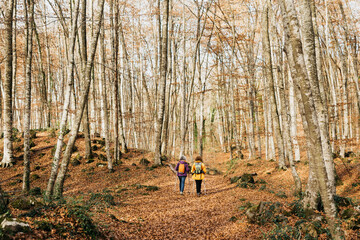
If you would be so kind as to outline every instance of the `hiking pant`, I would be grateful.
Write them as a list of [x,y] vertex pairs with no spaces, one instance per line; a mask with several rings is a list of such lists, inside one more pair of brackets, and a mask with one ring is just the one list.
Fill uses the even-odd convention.
[[201,193],[201,188],[202,180],[195,180],[196,184],[196,191],[197,193]]
[[184,188],[186,177],[187,176],[178,176],[180,184],[179,183],[180,191],[181,192],[185,191],[184,190]]

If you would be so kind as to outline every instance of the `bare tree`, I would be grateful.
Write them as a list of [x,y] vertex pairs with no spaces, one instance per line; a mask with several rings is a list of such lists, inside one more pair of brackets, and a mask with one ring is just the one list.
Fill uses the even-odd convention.
[[100,81],[99,81],[101,97],[102,98],[101,105],[101,112],[104,131],[105,137],[105,146],[107,159],[108,163],[108,167],[109,171],[113,171],[113,167],[112,158],[110,152],[110,146],[109,125],[109,121],[107,105],[107,90],[106,86],[107,84],[105,70],[106,59],[105,50],[105,40],[104,42],[105,36],[104,23],[103,21],[103,26],[101,31],[100,40],[100,63],[101,61],[100,73],[99,78],[100,76]]
[[32,71],[33,43],[34,21],[34,6],[35,4],[33,0],[24,0],[25,11],[26,29],[26,43],[25,47],[26,57],[25,72],[26,70],[25,83],[25,105],[24,116],[25,120],[24,129],[24,166],[23,185],[22,190],[24,193],[28,193],[30,189],[30,132],[31,110],[31,89]]
[[156,135],[155,141],[156,141],[155,151],[154,162],[159,165],[161,164],[161,149],[163,121],[164,117],[165,109],[166,87],[167,75],[168,57],[167,52],[168,54],[168,33],[169,11],[169,0],[164,0],[163,13],[164,20],[162,28],[161,46],[160,67],[160,80],[159,91],[160,89],[159,98],[159,106],[157,112],[157,123],[155,131]]
[[5,14],[4,21],[5,19],[5,53],[6,57],[5,64],[5,77],[3,85],[4,91],[3,115],[4,127],[4,149],[3,158],[0,164],[1,166],[6,167],[12,166],[13,162],[13,157],[12,134],[12,126],[13,122],[12,115],[12,91],[13,67],[13,32],[12,34],[13,25],[14,0],[9,0],[6,5]]
[[266,7],[263,18],[263,22],[264,26],[263,31],[263,52],[265,60],[265,70],[267,82],[267,86],[269,89],[269,95],[271,106],[271,115],[273,120],[272,122],[274,126],[275,136],[277,143],[278,154],[279,160],[279,169],[286,169],[285,163],[284,146],[283,138],[280,127],[278,104],[276,101],[275,92],[274,82],[273,63],[271,54],[270,41],[268,29],[269,24],[268,21],[268,7]]

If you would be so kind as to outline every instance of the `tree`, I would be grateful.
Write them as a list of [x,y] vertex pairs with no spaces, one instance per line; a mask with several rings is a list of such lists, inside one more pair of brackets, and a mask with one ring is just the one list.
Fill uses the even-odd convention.
[[99,74],[100,81],[99,81],[101,97],[102,101],[101,102],[101,106],[102,120],[105,137],[105,145],[106,155],[108,163],[108,168],[111,173],[113,170],[113,164],[111,155],[110,150],[110,142],[109,129],[109,125],[108,120],[109,122],[108,112],[106,84],[107,83],[106,79],[105,68],[106,61],[105,48],[105,43],[104,39],[105,39],[104,21],[103,24],[100,37],[100,60],[101,64],[100,71],[100,76]]
[[263,52],[265,60],[265,72],[267,81],[267,85],[269,89],[269,94],[271,109],[271,115],[273,120],[272,122],[274,126],[275,136],[277,143],[278,154],[279,160],[279,169],[286,169],[285,163],[284,146],[283,138],[280,127],[278,104],[276,101],[275,93],[274,80],[273,65],[270,46],[270,41],[268,29],[269,24],[268,21],[268,7],[266,7],[264,12],[263,19],[263,26],[264,24],[263,33]]
[[[80,41],[81,57],[82,61],[81,70],[82,78],[85,83],[86,80],[86,70],[88,58],[87,53],[87,30],[86,32],[87,24],[86,16],[87,4],[87,0],[81,0],[81,8],[80,29],[80,37],[79,35]],[[92,158],[91,141],[90,137],[89,118],[89,106],[88,101],[87,101],[85,106],[83,120],[82,125],[83,123],[83,128],[85,139],[85,158],[87,159]],[[87,90],[81,89],[85,92]]]
[[161,163],[161,150],[162,134],[163,122],[165,110],[166,86],[167,77],[168,57],[167,52],[168,54],[168,33],[169,11],[169,0],[164,0],[163,13],[164,21],[162,29],[161,45],[160,66],[160,80],[159,91],[160,89],[159,98],[159,106],[157,112],[157,122],[155,132],[156,136],[155,141],[156,143],[155,150],[154,163],[160,165]]
[[32,65],[33,43],[34,21],[34,5],[35,5],[33,0],[24,0],[25,11],[26,27],[26,43],[25,47],[26,57],[26,66],[25,64],[26,72],[26,79],[25,88],[26,94],[25,98],[26,98],[24,114],[25,121],[24,128],[24,166],[23,185],[22,189],[24,193],[28,193],[30,189],[30,132],[31,110],[31,95]]
[[14,0],[9,0],[6,5],[5,14],[4,21],[5,19],[5,54],[6,58],[5,63],[5,77],[3,85],[4,91],[3,115],[4,127],[4,149],[3,158],[0,165],[4,167],[8,167],[13,165],[13,157],[12,134],[12,127],[13,123],[12,114],[12,104],[13,66],[13,20],[14,4]]

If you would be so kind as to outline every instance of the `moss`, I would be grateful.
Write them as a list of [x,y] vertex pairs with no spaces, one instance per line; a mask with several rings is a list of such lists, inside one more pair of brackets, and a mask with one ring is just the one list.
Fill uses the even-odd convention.
[[243,174],[240,178],[241,183],[242,182],[255,184],[253,183],[255,183],[254,179],[251,174],[248,174],[247,173]]
[[80,154],[77,154],[76,157],[75,157],[71,160],[71,164],[74,166],[77,166],[81,164],[80,160],[82,159],[82,155],[81,157]]
[[348,209],[344,209],[341,213],[341,218],[344,219],[348,219],[355,215],[355,210],[352,208],[346,208]]
[[142,165],[147,166],[150,164],[150,160],[149,162],[146,158],[142,158],[139,163]]
[[115,206],[116,204],[113,196],[110,194],[106,192],[104,193],[92,193],[89,201],[93,203],[94,204],[105,204],[109,206]]
[[107,161],[107,159],[105,155],[103,154],[99,154],[99,159],[102,161]]
[[23,198],[19,198],[10,203],[11,206],[16,209],[23,210],[27,210],[31,208],[32,206],[31,202],[30,201],[30,200]]
[[51,223],[43,220],[41,221],[34,221],[35,226],[36,224],[36,229],[46,231],[48,232],[52,230],[53,226]]
[[231,222],[236,222],[238,220],[237,217],[233,216],[228,220]]
[[281,198],[287,198],[287,195],[284,193],[286,192],[280,191],[275,194],[275,195]]
[[29,194],[33,196],[38,196],[42,194],[41,189],[40,187],[37,187],[30,189]]
[[244,182],[240,182],[237,186],[243,188],[247,188],[248,186],[248,184]]
[[30,130],[30,139],[33,139],[37,137],[36,134],[37,133],[36,130]]
[[8,210],[9,199],[8,195],[5,192],[4,193],[0,187],[0,214],[6,213]]
[[159,187],[155,186],[144,186],[146,187],[146,191],[155,191],[159,190]]
[[30,179],[32,181],[34,181],[41,178],[40,177],[38,174],[31,174]]
[[93,161],[94,163],[94,159],[89,159],[85,162],[88,164],[92,163]]

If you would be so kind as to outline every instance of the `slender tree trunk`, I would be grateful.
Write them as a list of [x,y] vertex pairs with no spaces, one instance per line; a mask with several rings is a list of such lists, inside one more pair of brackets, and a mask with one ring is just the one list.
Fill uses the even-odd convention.
[[[119,101],[118,109],[119,121],[120,140],[123,152],[126,153],[128,152],[128,148],[125,136],[125,128],[126,128],[125,124],[125,120],[123,116],[125,109],[125,95],[123,90],[125,75],[126,75],[129,81],[131,76],[130,74],[130,70],[128,68],[128,58],[127,51],[123,29],[122,23],[120,21],[119,24],[119,29],[118,27],[120,34],[120,39],[122,44],[123,60],[123,74],[122,78],[123,80],[121,86],[120,93],[121,91],[121,96],[118,101]],[[126,68],[128,70],[126,74],[125,73]]]
[[112,57],[113,79],[114,86],[113,87],[113,91],[114,105],[113,103],[114,111],[114,149],[114,160],[117,164],[120,159],[120,150],[119,145],[120,147],[119,136],[119,87],[118,64],[118,5],[112,0],[110,6],[111,17],[110,21],[111,31],[111,37]]
[[268,25],[269,27],[268,18],[268,7],[265,9],[266,13],[264,16],[264,20],[263,42],[263,50],[265,61],[265,70],[269,91],[269,95],[271,106],[271,115],[273,120],[272,122],[274,126],[275,133],[275,137],[277,142],[278,155],[279,159],[279,169],[286,169],[285,163],[284,150],[284,146],[283,137],[280,129],[280,125],[278,105],[276,101],[275,93],[273,67],[271,52],[269,34]]
[[5,48],[4,52],[6,56],[5,63],[5,77],[3,85],[4,85],[4,102],[3,106],[4,130],[4,147],[3,158],[0,165],[4,167],[8,167],[13,165],[13,157],[12,134],[12,126],[13,122],[12,115],[12,89],[13,67],[13,39],[12,26],[13,20],[14,0],[8,0],[5,11],[5,39],[4,44]]
[[299,144],[297,140],[297,115],[295,97],[294,84],[290,73],[289,75],[289,102],[290,122],[290,131],[291,139],[293,146],[295,156],[294,159],[295,163],[300,161],[300,149]]
[[102,119],[104,128],[105,138],[105,147],[108,164],[108,168],[111,173],[113,170],[113,165],[111,156],[110,151],[110,143],[109,128],[109,124],[108,122],[109,120],[107,108],[107,98],[106,83],[105,66],[106,62],[105,47],[105,40],[104,42],[105,37],[104,22],[103,23],[100,39],[100,62],[102,63],[100,69],[100,81],[99,81],[101,97],[102,101],[101,102]]
[[187,96],[186,93],[187,86],[186,77],[186,34],[185,29],[186,25],[185,18],[185,4],[183,4],[183,12],[182,19],[183,31],[182,48],[183,52],[182,67],[182,85],[181,98],[182,98],[181,102],[180,127],[180,135],[181,137],[180,142],[181,140],[180,147],[180,157],[185,154],[185,150],[186,130],[186,126],[187,122],[186,121],[188,118],[186,110],[187,101],[186,103]]
[[[86,80],[86,78],[87,58],[87,29],[86,31],[87,23],[86,16],[87,4],[87,0],[81,0],[81,7],[80,36],[80,40],[82,64],[82,77],[84,84]],[[82,121],[85,140],[85,158],[87,159],[92,158],[91,141],[90,136],[89,117],[89,113],[88,101],[87,101],[85,106],[84,113],[83,121]],[[82,89],[82,91],[87,91],[83,89]]]
[[162,30],[163,35],[161,39],[162,45],[161,49],[160,66],[160,84],[159,91],[160,89],[159,98],[159,104],[157,116],[157,124],[155,132],[156,136],[156,143],[154,161],[155,164],[160,165],[161,163],[161,139],[164,115],[165,105],[165,99],[167,74],[168,56],[167,58],[168,44],[168,32],[169,10],[169,0],[165,0],[164,3],[163,16],[165,21]]
[[34,0],[24,0],[25,11],[26,27],[26,62],[25,69],[26,73],[25,80],[25,101],[24,118],[25,122],[24,125],[24,170],[22,191],[27,194],[30,189],[30,131],[31,109],[31,92],[32,64],[33,42],[34,16]]

